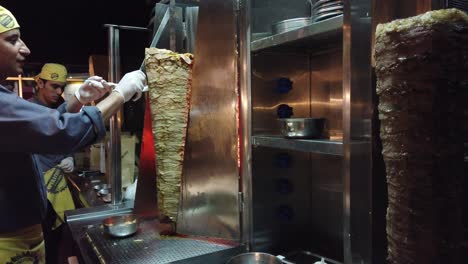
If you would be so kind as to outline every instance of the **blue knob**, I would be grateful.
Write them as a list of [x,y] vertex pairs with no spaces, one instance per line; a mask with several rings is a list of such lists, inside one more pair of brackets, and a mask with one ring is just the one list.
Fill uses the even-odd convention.
[[276,90],[278,93],[283,94],[287,93],[292,90],[292,86],[293,82],[288,78],[283,77],[278,79],[277,78],[277,83]]
[[274,166],[280,168],[290,168],[291,166],[291,156],[287,153],[282,152],[284,153],[279,153],[275,156],[274,161]]
[[292,208],[290,206],[286,205],[282,205],[277,208],[277,216],[279,220],[283,223],[288,223],[292,221],[294,217],[294,213]]
[[282,104],[278,106],[277,110],[277,114],[278,118],[290,118],[293,114],[293,108],[286,104]]
[[276,186],[276,191],[281,194],[289,194],[293,192],[293,186],[290,180],[283,178],[278,180],[277,179]]

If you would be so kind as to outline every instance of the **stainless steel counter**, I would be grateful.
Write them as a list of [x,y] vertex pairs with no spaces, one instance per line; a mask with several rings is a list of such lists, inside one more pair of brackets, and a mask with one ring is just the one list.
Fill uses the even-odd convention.
[[224,240],[178,236],[161,236],[160,231],[164,229],[164,224],[160,224],[158,220],[152,217],[148,218],[140,217],[140,226],[138,231],[135,235],[125,238],[113,238],[103,233],[102,220],[112,215],[124,214],[133,212],[133,201],[128,201],[116,206],[104,203],[96,194],[92,187],[91,180],[99,178],[95,177],[84,178],[72,175],[68,178],[73,186],[72,191],[74,196],[79,199],[84,208],[65,212],[66,221],[79,248],[84,262],[89,263],[149,263],[153,264],[164,263],[224,263],[231,257],[245,251],[245,247],[240,245],[236,242]]
[[141,218],[140,225],[138,231],[135,235],[125,238],[114,238],[104,234],[101,223],[103,219],[111,215],[127,213],[131,212],[131,204],[125,204],[117,207],[109,205],[93,208],[82,209],[73,211],[67,213],[67,221],[74,239],[80,248],[80,252],[85,263],[150,263],[154,264],[165,263],[224,263],[231,257],[245,251],[245,247],[235,242],[225,240],[178,236],[160,236],[160,225],[157,219],[151,218]]
[[[150,220],[141,221],[139,232],[134,236],[128,238],[118,239],[110,237],[104,234],[101,226],[95,226],[87,230],[85,235],[88,241],[92,245],[99,259],[103,263],[151,263],[156,264],[180,262],[193,263],[193,258],[204,256],[208,257],[208,255],[216,253],[232,251],[235,246],[231,243],[225,243],[220,241],[204,240],[191,238],[172,236],[160,236],[158,231],[157,220]],[[214,263],[223,263],[222,258],[219,262]]]

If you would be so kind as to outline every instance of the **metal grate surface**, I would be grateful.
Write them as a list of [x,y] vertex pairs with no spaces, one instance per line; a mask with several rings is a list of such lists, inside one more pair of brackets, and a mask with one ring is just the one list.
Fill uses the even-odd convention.
[[156,228],[154,222],[142,222],[136,235],[126,238],[112,238],[103,233],[103,229],[101,225],[89,228],[86,235],[101,263],[117,263],[115,264],[126,263],[157,264],[170,263],[175,261],[188,259],[199,256],[231,248],[232,246],[188,238],[172,237],[161,237],[158,233]]

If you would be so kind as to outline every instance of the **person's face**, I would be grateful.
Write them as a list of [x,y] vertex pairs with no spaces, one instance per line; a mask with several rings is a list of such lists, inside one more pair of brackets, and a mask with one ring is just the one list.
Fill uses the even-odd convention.
[[55,81],[51,81],[47,80],[47,81],[39,79],[37,84],[38,84],[39,91],[38,89],[39,95],[39,97],[42,98],[45,103],[49,106],[50,106],[58,102],[64,90],[65,84],[65,83]]
[[20,33],[19,29],[14,29],[0,34],[0,76],[4,79],[10,76],[16,76],[19,74],[23,73],[23,68],[26,58],[30,53],[29,49],[20,37]]

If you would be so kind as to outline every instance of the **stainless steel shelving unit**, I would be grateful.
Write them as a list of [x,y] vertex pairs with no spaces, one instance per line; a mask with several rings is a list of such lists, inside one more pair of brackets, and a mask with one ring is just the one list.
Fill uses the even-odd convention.
[[[287,8],[281,1],[265,0],[241,0],[239,7],[247,15],[241,16],[241,29],[240,76],[241,113],[243,132],[242,172],[244,209],[242,217],[244,229],[243,242],[256,251],[285,250],[304,247],[319,254],[333,258],[345,264],[360,263],[372,263],[372,136],[370,132],[372,127],[371,38],[371,0],[344,1],[344,14],[294,30],[264,37],[273,23],[291,18],[307,16],[305,1],[291,1]],[[339,140],[319,139],[287,139],[279,135],[274,120],[277,116],[274,112],[282,103],[294,108],[294,117],[320,116],[329,120],[330,135],[343,137]],[[293,84],[292,89],[285,93],[275,90],[278,78],[289,78]],[[278,182],[294,185],[294,190],[286,194],[278,192]],[[281,217],[282,225],[277,224],[278,219],[271,219],[272,215]],[[322,242],[309,242],[310,235]],[[288,241],[290,235],[295,233],[294,240]]]
[[343,16],[339,16],[314,23],[312,25],[278,34],[273,35],[253,41],[251,43],[251,51],[255,52],[279,46],[288,47],[288,46],[299,47],[307,45],[310,45],[311,41],[315,41],[328,38],[331,36],[337,36],[342,34],[343,20]]
[[279,136],[262,135],[260,136],[252,136],[252,145],[255,146],[267,147],[288,150],[300,151],[305,152],[319,154],[325,154],[339,156],[343,156],[343,143],[340,141],[335,141],[327,139],[290,139]]

